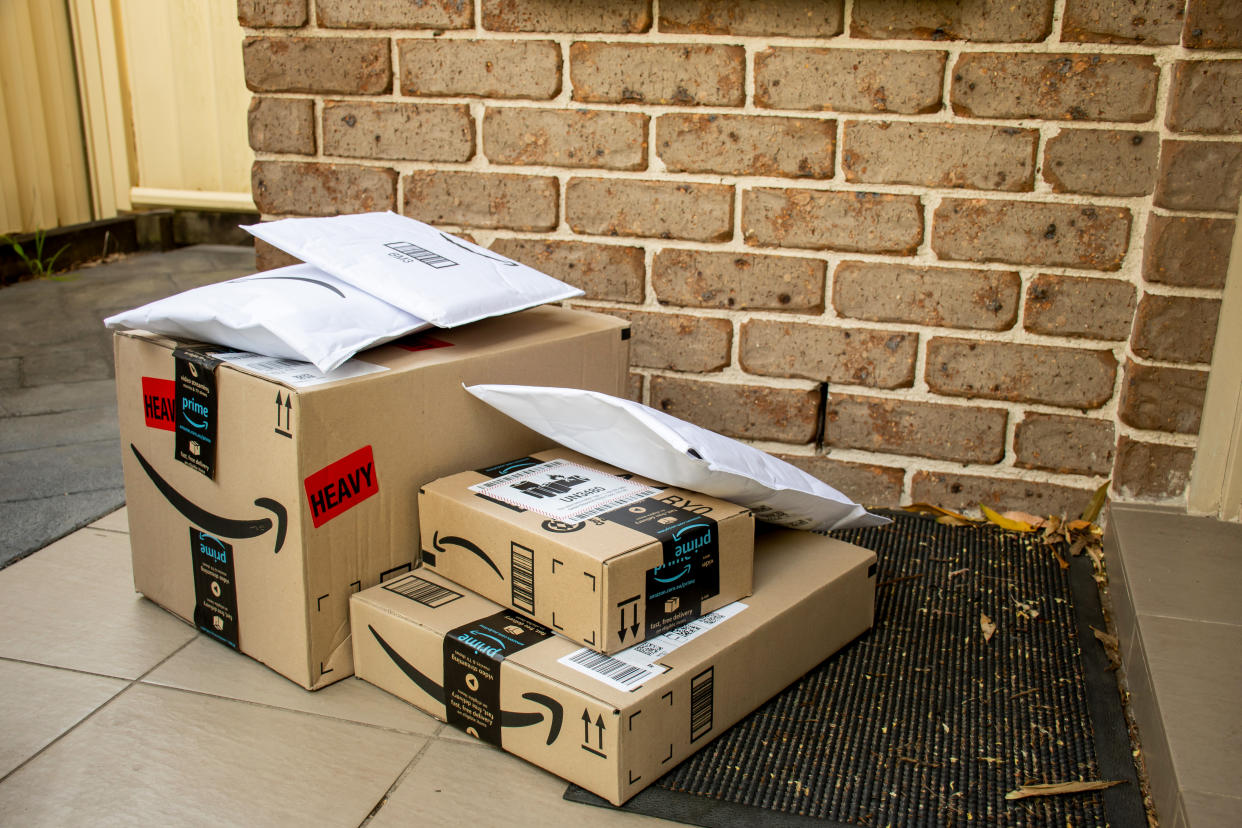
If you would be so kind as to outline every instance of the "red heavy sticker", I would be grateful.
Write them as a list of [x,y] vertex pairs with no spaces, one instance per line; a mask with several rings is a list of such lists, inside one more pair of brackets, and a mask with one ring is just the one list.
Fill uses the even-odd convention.
[[407,336],[392,342],[396,346],[412,352],[447,347],[454,347],[452,343],[418,332]]
[[374,464],[372,447],[368,445],[313,473],[304,480],[305,492],[311,509],[313,525],[317,528],[378,492],[378,481]]
[[143,376],[141,380],[145,421],[147,427],[171,431],[175,431],[175,381]]

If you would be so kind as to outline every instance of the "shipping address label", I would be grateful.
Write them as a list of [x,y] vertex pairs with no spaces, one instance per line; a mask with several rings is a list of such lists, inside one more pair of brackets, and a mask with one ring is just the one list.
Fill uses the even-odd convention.
[[621,508],[659,493],[661,489],[644,485],[564,460],[552,460],[471,486],[470,491],[567,523],[575,523]]
[[560,663],[618,689],[628,692],[633,691],[650,679],[663,673],[668,669],[657,662],[679,647],[705,633],[717,625],[748,608],[743,602],[734,602],[673,629],[609,656],[584,648],[559,659]]

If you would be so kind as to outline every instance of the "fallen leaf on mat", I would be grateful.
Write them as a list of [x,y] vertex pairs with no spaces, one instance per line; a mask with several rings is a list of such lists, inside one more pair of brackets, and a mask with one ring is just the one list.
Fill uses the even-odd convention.
[[1121,784],[1124,780],[1101,781],[1076,781],[1057,783],[1026,785],[1021,786],[1005,795],[1005,800],[1013,800],[1036,796],[1048,796],[1102,790]]
[[972,521],[953,515],[940,515],[935,519],[938,524],[953,526],[972,526],[976,524]]
[[987,643],[995,633],[997,628],[995,623],[985,614],[980,614],[980,625],[984,638]]
[[1014,510],[1003,512],[1003,517],[1029,524],[1034,529],[1040,528],[1045,524],[1046,519],[1033,514]]
[[949,517],[962,521],[962,524],[950,524],[953,525],[972,525],[981,522],[968,517],[962,514],[931,504],[923,502],[918,502],[902,507],[903,510],[920,514],[934,514],[942,516]]
[[1081,515],[1081,519],[1091,523],[1095,522],[1107,498],[1107,493],[1111,480],[1106,482],[1097,489],[1087,507]]
[[989,522],[1008,530],[1023,532],[1030,532],[1034,530],[1033,526],[1023,521],[1010,519],[998,513],[984,504],[980,504],[980,509]]

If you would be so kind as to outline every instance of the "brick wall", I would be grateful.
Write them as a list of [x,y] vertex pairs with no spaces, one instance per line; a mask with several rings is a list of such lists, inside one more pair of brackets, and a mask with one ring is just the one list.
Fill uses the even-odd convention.
[[[1044,513],[1080,511],[1094,488],[1111,477],[1115,498],[1183,499],[1193,457],[1242,178],[1242,12],[1235,0],[1031,0],[1022,3],[931,0],[474,0],[239,0],[246,79],[254,95],[250,116],[254,199],[266,217],[392,209],[459,232],[585,289],[582,305],[629,318],[634,330],[631,393],[646,403],[781,454],[867,503],[887,505],[917,500],[963,509],[986,503]],[[258,252],[265,268],[287,262],[269,247]]]

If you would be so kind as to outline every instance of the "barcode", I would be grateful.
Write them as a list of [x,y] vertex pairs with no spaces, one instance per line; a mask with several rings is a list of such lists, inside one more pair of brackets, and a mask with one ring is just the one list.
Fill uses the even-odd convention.
[[461,594],[425,580],[416,576],[411,576],[384,585],[385,589],[402,595],[428,607],[435,608],[460,598]]
[[408,242],[395,242],[384,244],[389,248],[415,259],[430,267],[438,269],[455,266],[457,263],[438,254]]
[[711,731],[713,723],[714,693],[714,668],[710,667],[692,679],[690,697],[690,721],[691,743]]
[[569,660],[582,667],[606,677],[619,684],[628,687],[653,675],[652,671],[644,668],[635,666],[599,653],[584,649],[579,652],[568,657]]
[[533,614],[535,613],[534,600],[534,567],[533,550],[512,542],[511,550],[512,606],[520,610]]

